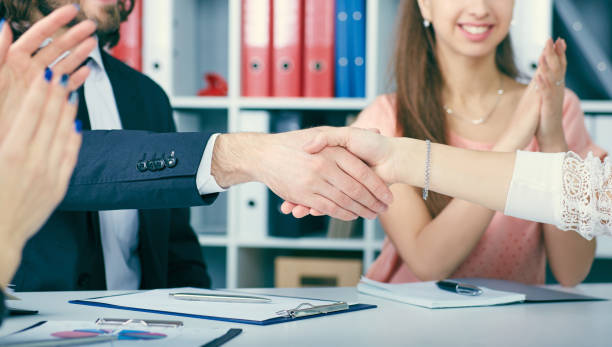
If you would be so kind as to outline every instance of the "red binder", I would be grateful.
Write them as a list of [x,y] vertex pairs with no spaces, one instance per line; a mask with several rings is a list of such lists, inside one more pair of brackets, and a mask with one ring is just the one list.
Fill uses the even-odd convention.
[[297,97],[302,95],[301,91],[302,83],[302,47],[303,37],[302,33],[303,25],[303,0],[274,0],[273,5],[273,86],[272,96]]
[[334,97],[334,88],[333,84],[334,76],[334,45],[335,1],[325,0],[305,0],[304,9],[305,14],[304,21],[304,82],[303,86],[304,96],[309,97]]
[[272,16],[272,0],[242,0],[242,96],[270,96],[271,92],[271,42]]
[[142,71],[142,4],[144,0],[135,1],[134,7],[135,6],[127,21],[123,23],[120,28],[120,41],[111,51],[112,55],[138,71]]

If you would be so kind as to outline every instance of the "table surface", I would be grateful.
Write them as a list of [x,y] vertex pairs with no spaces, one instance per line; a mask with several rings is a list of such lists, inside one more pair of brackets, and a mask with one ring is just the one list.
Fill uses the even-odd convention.
[[[397,345],[434,346],[612,346],[612,301],[547,303],[432,310],[386,300],[358,293],[355,287],[340,288],[243,289],[252,292],[317,298],[374,304],[379,308],[268,326],[258,326],[179,317],[187,327],[238,327],[244,329],[243,334],[230,342],[227,346],[393,346]],[[41,313],[35,316],[13,317],[6,320],[0,331],[0,335],[23,328],[42,320],[94,320],[99,317],[158,319],[175,319],[170,316],[150,314],[72,304],[68,300],[89,298],[121,292],[33,292],[17,294],[23,300],[9,302],[12,307],[36,309]],[[569,291],[605,298],[612,299],[612,284],[583,284]]]

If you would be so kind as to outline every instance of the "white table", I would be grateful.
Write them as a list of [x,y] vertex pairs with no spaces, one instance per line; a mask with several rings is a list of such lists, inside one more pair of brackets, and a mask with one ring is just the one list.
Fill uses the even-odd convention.
[[[433,310],[397,303],[360,294],[353,288],[303,288],[298,289],[250,289],[255,292],[376,304],[379,308],[268,326],[257,326],[141,313],[71,304],[66,303],[71,299],[80,299],[111,294],[115,292],[64,292],[18,293],[23,300],[18,304],[12,301],[12,306],[37,309],[41,313],[35,316],[12,318],[8,319],[0,330],[0,334],[19,329],[42,320],[94,320],[99,317],[169,319],[181,319],[187,327],[207,326],[224,327],[241,327],[244,333],[231,342],[227,346],[408,346],[579,346],[612,346],[612,301],[538,304],[522,304],[492,307]],[[572,290],[594,296],[612,299],[612,284],[584,284]]]

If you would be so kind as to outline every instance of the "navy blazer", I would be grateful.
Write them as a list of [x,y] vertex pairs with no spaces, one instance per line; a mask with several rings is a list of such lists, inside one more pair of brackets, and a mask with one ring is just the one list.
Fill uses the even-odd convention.
[[[84,131],[82,150],[66,198],[43,227],[25,246],[21,264],[13,280],[16,291],[87,290],[106,290],[105,273],[104,265],[97,212],[84,212],[105,209],[139,208],[139,251],[142,272],[141,289],[185,286],[210,287],[210,282],[197,238],[189,224],[189,209],[167,209],[167,207],[212,204],[217,194],[201,197],[197,192],[195,176],[210,134],[192,133],[158,134],[150,132],[174,132],[175,128],[168,98],[161,88],[147,77],[103,52],[103,61],[112,86],[123,128],[136,131]],[[149,171],[141,172],[136,165],[139,161],[170,153],[175,150],[178,161],[176,167],[153,172]],[[78,117],[86,124],[89,120],[85,102],[80,102]]]

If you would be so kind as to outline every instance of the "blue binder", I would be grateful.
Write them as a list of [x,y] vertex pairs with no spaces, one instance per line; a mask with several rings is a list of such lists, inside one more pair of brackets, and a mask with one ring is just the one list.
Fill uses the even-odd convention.
[[351,81],[349,49],[349,2],[352,0],[336,0],[335,25],[335,97],[351,97]]
[[[328,312],[298,316],[289,315],[285,316],[280,316],[263,320],[255,320],[235,318],[221,317],[195,314],[147,309],[135,307],[122,306],[98,302],[92,300],[112,297],[118,295],[110,295],[112,296],[99,297],[80,300],[72,300],[68,303],[92,306],[117,309],[158,314],[177,316],[183,317],[223,321],[245,324],[258,325],[263,326],[289,322],[294,321],[319,317],[339,314],[363,310],[376,308],[376,305],[364,304],[357,304],[349,305],[348,309],[344,309],[340,311]],[[265,295],[268,297],[283,297],[274,295]],[[319,299],[314,299],[310,298],[310,300],[321,300]],[[295,311],[288,307],[289,311]],[[308,308],[304,310],[312,310],[312,308]],[[302,298],[305,300],[309,300],[309,298]],[[118,294],[122,296],[127,294]]]
[[366,25],[365,0],[349,0],[349,37],[350,41],[349,48],[349,57],[351,78],[352,84],[351,97],[365,97],[366,65]]

